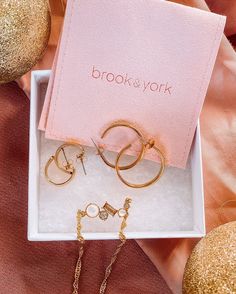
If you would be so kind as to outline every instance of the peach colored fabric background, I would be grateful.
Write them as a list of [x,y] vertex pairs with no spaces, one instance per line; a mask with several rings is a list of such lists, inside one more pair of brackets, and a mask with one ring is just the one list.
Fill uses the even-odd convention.
[[[0,86],[0,193],[1,197],[0,206],[1,211],[0,218],[1,235],[0,240],[0,293],[11,293],[15,294],[36,293],[44,294],[59,293],[70,293],[74,267],[77,254],[77,242],[64,242],[36,243],[28,242],[26,234],[27,226],[27,189],[29,102],[26,96],[15,83]],[[221,223],[236,219],[235,210],[225,207],[223,220],[219,218],[218,208],[227,200],[236,199],[236,157],[235,153],[236,141],[236,54],[225,37],[222,43],[202,113],[201,118],[206,207],[206,218],[208,231]],[[129,241],[121,255],[109,282],[108,293],[123,293],[127,294],[156,293],[166,294],[171,293],[181,293],[182,277],[185,263],[193,247],[197,240],[181,239],[183,240],[163,240],[137,241],[143,250],[133,241]],[[83,272],[81,283],[81,293],[90,294],[98,292],[98,285],[116,242],[88,242],[88,250],[85,256],[86,268]],[[47,53],[36,68],[47,68],[51,66],[63,18],[63,12],[59,1],[51,0],[53,23],[52,33]],[[213,11],[228,15],[226,34],[234,43],[236,31],[236,0],[207,0],[208,4]],[[182,0],[174,1],[207,9],[204,0]],[[29,93],[29,73],[18,82],[26,92]]]

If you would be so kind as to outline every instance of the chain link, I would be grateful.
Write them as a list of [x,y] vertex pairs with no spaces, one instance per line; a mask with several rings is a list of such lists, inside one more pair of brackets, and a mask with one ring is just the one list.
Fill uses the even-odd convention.
[[109,277],[112,271],[112,267],[116,260],[118,256],[118,255],[126,241],[127,240],[122,240],[120,244],[119,243],[112,257],[110,263],[107,267],[105,271],[105,275],[103,280],[101,284],[99,294],[103,294],[105,293],[108,280]]
[[84,251],[84,247],[82,242],[79,249],[79,256],[76,264],[74,278],[73,286],[73,290],[72,294],[78,294],[78,289],[79,281],[82,265],[82,258]]
[[[109,276],[111,275],[112,269],[113,264],[116,262],[118,255],[126,242],[126,238],[124,234],[124,229],[125,229],[127,225],[128,211],[130,207],[131,199],[126,197],[124,205],[124,209],[126,210],[126,213],[123,218],[122,221],[119,232],[119,237],[121,242],[117,245],[116,249],[111,258],[111,260],[105,271],[104,279],[103,280],[100,287],[99,294],[104,294],[106,290],[107,285]],[[78,290],[80,274],[81,274],[82,264],[82,258],[84,251],[84,239],[82,235],[81,234],[82,225],[81,224],[81,220],[86,214],[84,211],[78,210],[77,215],[77,239],[80,243],[79,254],[75,269],[74,279],[73,286],[73,290],[72,294],[79,294]]]

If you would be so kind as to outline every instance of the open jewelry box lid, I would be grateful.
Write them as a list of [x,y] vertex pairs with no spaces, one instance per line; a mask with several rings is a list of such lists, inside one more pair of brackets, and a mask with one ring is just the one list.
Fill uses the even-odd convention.
[[[101,206],[107,201],[116,208],[122,207],[125,197],[130,196],[132,200],[128,225],[125,231],[126,237],[131,239],[146,238],[167,238],[200,237],[205,235],[204,202],[202,169],[200,131],[199,123],[197,128],[189,159],[188,168],[184,170],[172,167],[168,167],[159,182],[149,188],[139,189],[131,189],[120,183],[112,170],[104,165],[95,153],[94,148],[86,148],[87,157],[86,166],[88,176],[84,176],[80,170],[73,181],[62,188],[55,187],[47,182],[44,176],[44,167],[47,160],[62,142],[44,139],[44,133],[38,130],[38,124],[48,81],[51,71],[33,71],[31,82],[30,131],[29,168],[28,213],[28,239],[34,241],[76,240],[76,210],[84,209],[87,204],[94,202]],[[118,239],[118,232],[120,219],[111,218],[105,222],[98,220],[83,220],[83,235],[87,240],[110,239]],[[143,174],[148,169],[156,168],[156,163],[145,160]]]

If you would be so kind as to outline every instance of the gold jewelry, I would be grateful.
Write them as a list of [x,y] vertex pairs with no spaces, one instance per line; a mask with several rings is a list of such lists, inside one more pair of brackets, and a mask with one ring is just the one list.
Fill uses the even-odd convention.
[[[112,123],[109,127],[105,129],[101,136],[101,139],[103,139],[110,130],[117,127],[125,127],[131,129],[137,134],[140,141],[143,142],[143,136],[141,132],[134,126],[128,122],[122,121],[124,122],[116,122]],[[131,168],[135,166],[143,157],[145,150],[143,144],[141,144],[142,147],[138,157],[135,160],[135,161],[128,165],[123,166],[119,166],[119,169],[122,170],[126,170]],[[104,150],[95,143],[92,138],[93,143],[95,146],[98,152],[98,153],[105,164],[114,169],[115,169],[115,164],[114,164],[107,160],[103,153]]]
[[[81,233],[82,226],[81,223],[81,219],[86,216],[93,218],[99,216],[100,219],[105,220],[107,219],[109,214],[113,216],[117,214],[122,220],[119,232],[119,238],[121,242],[118,245],[112,257],[110,262],[105,271],[105,275],[100,287],[99,294],[104,294],[106,290],[108,279],[112,271],[112,267],[116,260],[118,255],[126,241],[126,238],[124,234],[124,230],[127,225],[127,219],[129,214],[128,210],[129,211],[131,200],[130,198],[126,198],[123,207],[117,210],[110,205],[107,201],[101,209],[96,203],[91,203],[87,205],[84,211],[78,209],[77,216],[77,239],[80,243],[79,254],[75,269],[74,279],[73,286],[73,294],[78,294],[78,288],[80,275],[82,267],[82,258],[84,251],[84,243],[85,241]],[[101,214],[104,214],[105,218],[101,217]]]
[[[119,165],[121,158],[125,152],[126,151],[133,145],[129,144],[126,146],[119,152],[115,162],[115,164],[113,164],[107,160],[103,153],[103,151],[100,147],[96,145],[96,143],[92,140],[98,152],[98,153],[104,162],[104,163],[113,168],[115,168],[117,174],[120,180],[126,185],[133,188],[140,188],[147,187],[153,184],[160,179],[164,171],[165,165],[165,158],[163,154],[160,149],[155,146],[155,140],[151,139],[147,141],[146,142],[142,134],[138,129],[128,122],[124,121],[116,122],[112,124],[107,128],[105,130],[102,134],[101,136],[102,140],[110,130],[116,127],[126,127],[131,129],[137,134],[139,139],[140,139],[142,146],[141,150],[138,156],[134,162],[129,165],[123,166]],[[153,148],[155,150],[159,157],[161,166],[156,176],[152,179],[146,182],[141,184],[137,184],[131,183],[124,179],[120,172],[121,170],[125,170],[130,169],[139,163],[143,158],[145,153],[146,153],[147,149],[151,149]]]
[[63,182],[56,182],[49,177],[48,173],[48,169],[52,162],[54,161],[56,164],[55,160],[55,156],[51,156],[47,162],[45,166],[44,173],[45,171],[45,176],[48,181],[49,182],[57,186],[61,186],[65,184],[70,182],[74,176],[75,172],[75,169],[70,166],[67,167],[67,169],[61,170],[65,173],[69,175],[69,178]]
[[147,187],[153,184],[160,179],[164,171],[165,165],[165,158],[163,154],[155,145],[155,141],[151,139],[146,143],[143,143],[144,149],[144,153],[145,153],[147,149],[154,149],[158,155],[160,159],[160,163],[161,165],[159,170],[157,174],[154,178],[147,182],[146,183],[138,184],[131,183],[124,179],[121,174],[120,171],[119,162],[121,158],[125,151],[131,147],[131,144],[130,144],[125,147],[119,152],[117,157],[115,166],[116,172],[120,180],[126,185],[133,188],[140,188]]
[[[81,161],[84,172],[86,176],[86,171],[84,165],[84,157],[85,151],[83,147],[79,144],[75,143],[64,143],[56,150],[55,155],[50,157],[45,166],[44,173],[45,171],[45,176],[48,181],[49,182],[57,186],[61,186],[68,183],[72,180],[74,176],[76,171],[72,161],[67,158],[66,154],[64,149],[69,146],[74,146],[79,148],[80,149],[80,153],[76,155],[76,159],[78,159]],[[48,170],[49,167],[54,160],[56,166],[63,172],[70,176],[69,177],[68,179],[62,182],[56,182],[49,177]],[[65,159],[65,162],[61,164],[59,160],[59,156],[61,152],[62,152]]]
[[[75,155],[77,160],[79,159],[81,162],[85,176],[86,174],[86,169],[85,171],[84,161],[85,151],[82,145],[81,145],[77,143],[69,142],[63,144],[56,150],[55,155],[55,162],[58,168],[62,170],[63,171],[70,169],[74,169],[73,164],[70,160],[67,159],[65,152],[65,148],[71,146],[72,146],[76,147],[80,149],[80,153]],[[60,164],[59,159],[59,155],[62,151],[64,157],[66,161],[64,163]]]

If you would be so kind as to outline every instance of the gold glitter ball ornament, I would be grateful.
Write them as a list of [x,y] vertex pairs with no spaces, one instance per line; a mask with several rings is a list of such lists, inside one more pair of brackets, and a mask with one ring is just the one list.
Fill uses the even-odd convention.
[[30,70],[38,61],[44,52],[48,43],[50,32],[51,21],[48,0],[39,0],[35,1],[29,0],[1,0],[0,3],[0,83],[8,82],[18,78]]
[[220,226],[213,230],[197,244],[187,262],[185,269],[183,281],[183,294],[193,294],[197,293],[206,294],[236,294],[236,220]]

